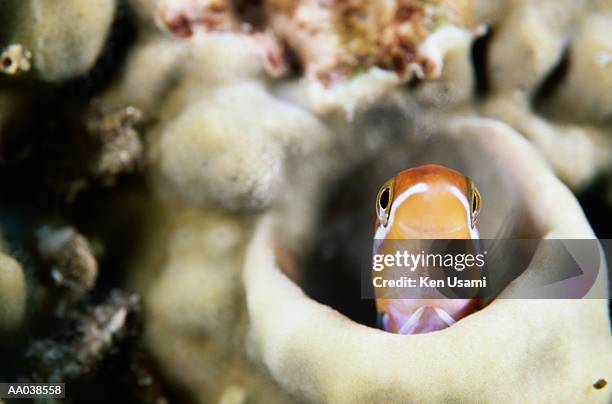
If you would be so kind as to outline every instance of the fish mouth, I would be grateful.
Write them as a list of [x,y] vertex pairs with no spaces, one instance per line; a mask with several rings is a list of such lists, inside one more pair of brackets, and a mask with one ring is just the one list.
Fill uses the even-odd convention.
[[[383,320],[383,326],[388,332],[395,327],[397,333],[405,335],[426,333],[444,329],[456,323],[455,318],[445,310],[439,307],[426,305],[419,307],[410,314],[401,312],[393,309],[389,310],[387,322]],[[391,323],[396,326],[392,327]]]

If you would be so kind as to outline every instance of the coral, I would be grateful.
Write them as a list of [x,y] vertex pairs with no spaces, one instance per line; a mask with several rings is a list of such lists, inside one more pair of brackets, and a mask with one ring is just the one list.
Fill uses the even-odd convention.
[[[535,143],[555,168],[562,179],[575,189],[583,189],[600,173],[609,171],[612,158],[610,154],[611,147],[609,115],[606,111],[606,97],[610,73],[605,59],[611,48],[606,35],[611,19],[610,13],[598,13],[600,9],[610,11],[603,1],[601,6],[594,4],[587,6],[587,2],[547,1],[538,2],[526,0],[508,3],[500,9],[508,12],[492,17],[493,33],[488,54],[491,93],[482,113],[506,121]],[[589,85],[583,79],[586,73],[589,77]],[[564,64],[569,65],[568,72],[564,74]],[[551,102],[543,103],[547,97]]]
[[611,139],[606,133],[593,126],[562,124],[551,122],[531,112],[523,95],[517,93],[490,100],[483,109],[485,114],[501,119],[511,124],[531,139],[548,159],[561,178],[574,188],[582,189],[598,174],[609,169],[612,156]]
[[98,274],[98,264],[91,247],[87,239],[73,228],[68,226],[55,229],[45,226],[37,231],[38,243],[38,249],[43,257],[54,262],[52,272],[52,276],[57,284],[65,286],[79,295],[90,290],[94,287]]
[[0,337],[14,331],[21,325],[25,315],[27,294],[25,277],[21,265],[15,259],[4,253],[0,252]]
[[217,32],[229,32],[238,34],[246,39],[260,57],[263,67],[273,77],[280,77],[286,74],[288,70],[288,64],[285,59],[284,50],[279,40],[269,31],[257,31],[255,27],[247,22],[240,21],[234,7],[231,2],[222,0],[202,1],[193,0],[179,1],[164,1],[159,2],[157,13],[157,19],[160,25],[175,35],[180,38],[193,38],[197,39],[209,33]]
[[69,325],[53,339],[46,339],[36,340],[31,343],[26,355],[36,369],[30,377],[32,381],[56,382],[63,382],[84,376],[91,372],[112,349],[117,342],[133,331],[133,319],[135,314],[139,309],[139,298],[135,295],[113,290],[106,302],[93,307],[85,312],[74,312],[64,319]]
[[416,95],[423,104],[439,107],[469,102],[473,96],[474,80],[470,56],[472,44],[474,37],[470,32],[454,28],[447,28],[432,36],[423,46],[426,47],[425,54],[436,55],[437,65],[440,71],[438,79],[423,82],[417,90]]
[[142,121],[142,112],[134,107],[129,106],[115,111],[96,110],[92,117],[87,121],[87,128],[95,142],[96,156],[92,161],[90,170],[93,177],[111,184],[119,174],[133,171],[137,168],[143,153],[143,147],[138,133],[134,127]]
[[454,48],[453,36],[473,38],[480,30],[474,19],[473,2],[468,1],[459,3],[406,1],[388,2],[365,2],[361,1],[333,2],[304,1],[296,3],[271,1],[266,4],[269,10],[270,23],[277,35],[285,40],[300,59],[305,70],[308,105],[320,114],[343,110],[350,118],[361,105],[366,106],[387,93],[394,87],[415,77],[419,80],[436,79],[441,75],[444,55]]
[[[245,396],[245,400],[257,402],[289,402],[287,395],[276,388],[273,382],[248,359],[243,348],[246,316],[240,278],[242,253],[250,220],[241,220],[226,214],[188,209],[180,211],[170,209],[163,220],[155,227],[155,237],[147,245],[144,256],[137,263],[132,273],[140,278],[136,284],[145,289],[145,309],[150,315],[145,331],[146,338],[157,358],[165,364],[163,370],[176,384],[187,387],[197,402],[211,402]],[[146,268],[141,264],[150,263]]]
[[29,71],[31,67],[31,60],[32,56],[30,51],[26,49],[21,45],[9,45],[0,55],[0,72],[9,75],[18,75]]
[[11,1],[3,2],[0,9],[5,32],[0,39],[2,45],[17,44],[31,51],[33,70],[38,78],[49,81],[58,81],[84,74],[94,65],[106,41],[114,17],[116,6],[116,0],[103,0],[56,2],[33,0]]
[[306,139],[305,143],[313,143],[327,133],[325,127],[314,117],[290,104],[274,99],[259,85],[252,82],[219,88],[201,100],[192,104],[166,126],[152,148],[151,159],[155,158],[160,177],[164,182],[167,195],[177,196],[183,200],[200,205],[215,203],[231,210],[260,210],[269,206],[278,198],[283,187],[283,174],[286,170],[286,153],[303,153],[304,146],[294,145],[302,137]]
[[612,54],[612,14],[599,14],[590,16],[584,19],[573,41],[571,53],[571,61],[567,78],[552,104],[559,113],[555,116],[562,120],[566,114],[587,122],[609,122],[612,112]]
[[440,67],[421,46],[434,30],[445,24],[474,28],[475,24],[472,15],[473,2],[468,1],[452,4],[448,2],[425,2],[409,0],[405,1],[379,2],[352,1],[342,2],[304,1],[297,2],[277,1],[263,2],[272,29],[298,55],[308,76],[313,76],[328,84],[353,74],[358,70],[376,67],[395,72],[401,80],[406,80],[415,75],[419,78],[439,76]]
[[143,120],[157,113],[155,107],[164,99],[183,66],[185,61],[189,60],[185,46],[163,38],[146,36],[136,44],[129,56],[121,76],[101,98],[104,104],[113,109],[119,109],[127,105],[132,105],[143,112]]
[[[211,33],[230,32],[249,39],[250,46],[259,55],[264,68],[273,78],[285,75],[291,62],[289,55],[295,55],[304,70],[309,101],[313,109],[324,112],[342,110],[350,116],[362,98],[372,98],[385,93],[394,85],[405,82],[415,76],[419,79],[440,77],[442,71],[443,55],[453,46],[447,46],[445,41],[455,35],[473,37],[480,29],[475,19],[475,4],[471,0],[457,3],[447,2],[395,1],[383,3],[356,1],[342,2],[302,1],[298,2],[268,1],[251,4],[239,2],[235,5],[227,1],[186,0],[181,2],[161,1],[157,10],[157,20],[161,26],[178,37],[196,42]],[[388,79],[376,85],[376,80],[360,79],[362,75],[378,77],[377,71],[386,71]],[[357,98],[344,96],[348,93],[357,93]],[[338,84],[343,89],[339,93],[334,89]],[[342,83],[356,79],[356,83]],[[362,89],[364,82],[370,82]]]
[[177,1],[161,1],[158,6],[158,10],[157,15],[161,25],[168,28],[172,33],[180,37],[188,37],[193,36],[199,29],[205,33],[210,32],[237,31],[239,24],[232,10],[233,8],[231,2],[224,0],[199,1],[197,0],[181,0]]

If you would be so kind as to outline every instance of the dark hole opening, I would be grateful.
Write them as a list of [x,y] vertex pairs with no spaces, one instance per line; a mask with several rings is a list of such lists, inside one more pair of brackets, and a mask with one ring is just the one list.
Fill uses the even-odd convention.
[[607,386],[607,381],[604,379],[600,379],[596,381],[593,386],[594,386],[594,388],[599,390],[602,389]]
[[10,57],[6,57],[2,59],[2,64],[3,68],[9,68],[12,64],[12,59]]
[[[372,244],[372,234],[376,213],[373,207],[377,192],[376,188],[361,189],[357,178],[367,174],[367,170],[360,168],[335,183],[322,209],[315,241],[304,265],[309,270],[305,272],[302,284],[304,291],[312,298],[335,309],[355,321],[376,328],[376,311],[374,300],[361,299],[361,267],[363,260],[369,260]],[[388,201],[388,195],[384,191],[379,202],[382,208]],[[383,179],[378,185],[384,183]]]
[[533,107],[536,111],[545,113],[545,109],[546,101],[556,93],[567,76],[570,62],[570,53],[569,48],[566,48],[560,58],[557,64],[551,70],[541,82],[533,95],[531,101]]
[[[331,184],[327,195],[320,212],[313,242],[300,265],[305,269],[300,285],[308,296],[321,303],[330,306],[354,321],[372,327],[376,327],[377,315],[374,300],[362,298],[362,271],[369,270],[371,263],[376,212],[375,205],[380,187],[402,170],[423,164],[434,163],[445,164],[444,149],[435,135],[430,138],[400,138],[388,139],[388,143],[380,151],[370,158],[359,163]],[[379,205],[383,207],[391,203],[391,190],[387,187],[380,195]],[[454,168],[462,170],[461,164],[453,164]]]
[[473,70],[475,85],[474,91],[476,98],[484,98],[489,93],[490,87],[490,81],[488,69],[487,67],[488,53],[492,37],[493,37],[493,32],[490,28],[487,33],[474,41],[471,51]]

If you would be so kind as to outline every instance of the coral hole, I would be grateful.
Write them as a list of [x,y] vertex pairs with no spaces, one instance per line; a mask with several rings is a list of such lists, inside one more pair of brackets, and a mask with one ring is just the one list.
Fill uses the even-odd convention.
[[375,302],[370,299],[362,299],[362,273],[370,268],[375,216],[375,200],[379,187],[399,171],[424,164],[437,163],[457,170],[471,177],[477,185],[482,196],[483,206],[479,219],[481,238],[493,238],[501,234],[505,237],[532,237],[534,233],[525,217],[518,219],[520,202],[511,177],[491,159],[486,159],[486,152],[482,146],[471,142],[461,142],[443,135],[418,136],[402,136],[390,136],[384,146],[333,181],[320,210],[313,245],[305,256],[301,286],[310,297],[337,310],[355,321],[368,326],[375,326],[376,320]]
[[1,67],[5,69],[9,69],[13,63],[13,61],[11,57],[7,55],[4,57],[3,57],[0,63]]

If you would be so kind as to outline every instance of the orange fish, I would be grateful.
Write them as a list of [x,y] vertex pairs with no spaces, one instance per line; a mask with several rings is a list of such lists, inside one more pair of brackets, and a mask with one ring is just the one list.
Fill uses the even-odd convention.
[[[481,205],[481,196],[472,180],[459,172],[439,165],[432,164],[409,169],[399,173],[382,187],[377,195],[376,206],[377,218],[375,224],[375,253],[388,253],[393,249],[391,240],[466,239],[479,239],[477,220]],[[479,302],[475,299],[448,299],[441,294],[435,298],[417,291],[409,298],[395,299],[383,298],[377,295],[376,304],[380,328],[390,332],[404,334],[418,334],[444,329],[477,309]]]

